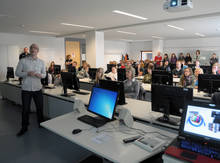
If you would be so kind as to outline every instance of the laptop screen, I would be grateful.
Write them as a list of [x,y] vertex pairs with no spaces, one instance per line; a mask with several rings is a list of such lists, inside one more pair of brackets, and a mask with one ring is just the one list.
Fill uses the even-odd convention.
[[203,139],[209,140],[220,141],[220,110],[218,110],[218,109],[206,106],[207,107],[200,106],[188,105],[187,110],[186,108],[186,113],[183,118],[184,118],[182,132],[187,134],[195,136],[205,138]]
[[118,93],[113,91],[108,90],[100,88],[93,87],[92,94],[91,92],[90,100],[88,108],[88,112],[89,111],[93,113],[111,120],[113,118],[114,112],[116,105]]

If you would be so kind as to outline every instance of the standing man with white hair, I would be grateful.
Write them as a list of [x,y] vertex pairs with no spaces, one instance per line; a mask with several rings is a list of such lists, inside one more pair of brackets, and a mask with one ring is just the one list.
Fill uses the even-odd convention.
[[21,130],[17,133],[17,136],[22,136],[28,130],[29,120],[29,116],[30,106],[32,98],[33,98],[36,106],[37,112],[37,118],[39,126],[40,128],[40,123],[43,122],[43,99],[42,90],[41,79],[46,77],[46,69],[44,63],[41,59],[38,58],[39,48],[37,44],[32,44],[30,47],[30,55],[26,57],[21,59],[18,64],[16,70],[16,76],[23,78],[22,91],[22,107],[23,105],[22,112],[22,126]]

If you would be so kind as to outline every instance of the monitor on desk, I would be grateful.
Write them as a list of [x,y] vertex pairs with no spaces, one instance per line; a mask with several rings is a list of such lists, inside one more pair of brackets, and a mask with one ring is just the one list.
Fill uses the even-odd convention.
[[152,84],[151,89],[152,107],[152,111],[161,112],[164,114],[163,117],[158,118],[157,120],[161,122],[166,123],[173,125],[179,125],[179,121],[172,118],[168,115],[182,116],[181,115],[185,107],[186,102],[191,101],[192,101],[193,97],[193,89],[191,88],[185,88],[173,86],[164,85]]
[[104,73],[108,73],[112,71],[112,67],[116,67],[116,65],[114,64],[107,64],[107,71]]
[[41,84],[44,86],[48,86],[48,72],[46,72],[46,74],[45,78],[42,78],[41,80]]
[[54,65],[54,74],[56,75],[61,73],[61,65]]
[[113,91],[95,87],[93,87],[90,97],[88,109],[88,111],[96,115],[98,115],[98,117],[88,116],[90,115],[83,115],[77,119],[83,122],[86,123],[95,127],[100,127],[106,123],[112,120],[113,120],[115,110],[117,102],[117,99],[118,93]]
[[14,78],[14,68],[12,67],[7,67],[7,72],[6,76],[7,82],[9,79],[10,78]]
[[209,146],[210,144],[215,145],[219,147],[220,143],[220,106],[218,106],[211,104],[209,104],[194,102],[188,104],[186,109],[184,110],[181,122],[180,130],[179,131],[179,135],[189,140],[191,140],[204,144],[204,143]]
[[119,68],[118,70],[117,68],[117,73],[118,81],[122,81],[126,80],[126,69]]
[[163,71],[153,71],[152,74],[152,83],[157,84],[172,85],[173,85],[173,77],[171,72]]
[[211,68],[212,70],[211,66],[204,65],[200,65],[200,67],[201,69],[202,67],[204,74],[210,74],[211,72]]
[[219,91],[220,85],[220,75],[206,74],[199,74],[198,79],[198,91],[203,91],[209,93],[209,96],[213,93],[217,91]]
[[76,75],[75,73],[69,72],[61,72],[61,76],[63,87],[63,89],[64,93],[60,95],[65,96],[72,96],[75,94],[69,94],[67,93],[67,89],[70,89],[79,90],[80,86],[79,85],[79,80]]
[[89,73],[88,71],[90,79],[95,80],[97,69],[98,68],[89,68]]
[[106,89],[118,92],[118,99],[117,104],[122,105],[126,104],[125,99],[124,87],[124,83],[119,81],[103,80],[99,80],[99,83],[100,87]]

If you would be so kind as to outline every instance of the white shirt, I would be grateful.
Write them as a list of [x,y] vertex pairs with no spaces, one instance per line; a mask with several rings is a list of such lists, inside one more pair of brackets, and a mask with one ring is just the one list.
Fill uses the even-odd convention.
[[38,91],[42,89],[41,79],[37,77],[33,76],[28,76],[28,72],[33,71],[33,72],[41,74],[42,78],[45,78],[46,76],[46,69],[43,61],[40,59],[39,58],[33,59],[31,55],[20,60],[17,66],[15,74],[16,74],[16,76],[23,78],[22,90],[29,91]]
[[106,75],[106,76],[111,78],[112,80],[116,80],[117,82],[117,73],[118,72],[114,73],[111,72]]

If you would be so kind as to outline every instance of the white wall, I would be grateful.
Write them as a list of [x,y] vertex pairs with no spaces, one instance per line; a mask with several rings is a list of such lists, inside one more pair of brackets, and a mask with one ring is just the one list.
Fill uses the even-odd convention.
[[60,64],[64,69],[65,57],[64,38],[47,37],[30,35],[9,34],[5,33],[0,33],[0,80],[5,80],[6,67],[11,65],[15,69],[19,59],[19,55],[23,50],[24,47],[28,47],[33,43],[34,43],[38,44],[40,48],[39,57],[39,58],[43,59],[46,65],[49,66],[50,61],[55,61],[56,64]]
[[141,55],[141,52],[139,51],[152,51],[152,41],[146,41],[142,42],[135,42],[129,43],[130,47],[130,54],[129,52],[130,59],[137,60],[139,60]]
[[[106,66],[109,62],[110,61],[115,61],[119,62],[121,60],[121,56],[122,54],[126,54],[126,53],[130,54],[130,50],[129,43],[120,41],[113,41],[105,40],[104,43],[104,55],[105,53],[104,60]],[[105,68],[106,70],[106,67]]]
[[164,43],[164,53],[168,53],[169,54],[173,52],[177,54],[178,54],[181,52],[185,53],[184,54],[188,52],[191,54],[195,54],[195,53],[197,49],[201,51],[201,56],[203,60],[202,62],[204,63],[208,63],[209,62],[209,58],[212,54],[214,51],[218,56],[220,59],[220,38],[218,37],[215,38],[207,38],[189,39],[170,40],[165,40]]

